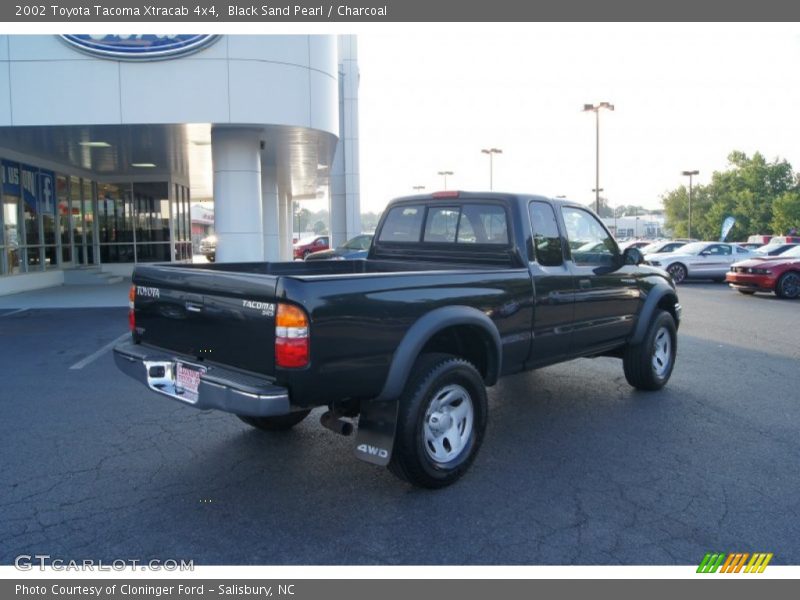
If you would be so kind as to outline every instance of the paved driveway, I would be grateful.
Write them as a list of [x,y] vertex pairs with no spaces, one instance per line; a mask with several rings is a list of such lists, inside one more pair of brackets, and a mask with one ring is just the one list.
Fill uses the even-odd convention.
[[484,446],[470,473],[454,487],[435,492],[418,490],[351,456],[352,439],[334,436],[317,423],[319,410],[292,432],[268,435],[251,429],[227,414],[198,411],[152,395],[117,372],[108,352],[97,352],[126,331],[126,309],[0,310],[0,540],[0,564],[10,564],[16,555],[42,553],[67,559],[183,558],[206,564],[697,564],[707,551],[774,551],[773,564],[800,564],[800,304],[764,297],[743,297],[721,285],[688,284],[679,288],[686,318],[681,329],[678,365],[670,385],[659,393],[639,393],[626,385],[619,360],[581,360],[505,379],[490,392],[490,423]]

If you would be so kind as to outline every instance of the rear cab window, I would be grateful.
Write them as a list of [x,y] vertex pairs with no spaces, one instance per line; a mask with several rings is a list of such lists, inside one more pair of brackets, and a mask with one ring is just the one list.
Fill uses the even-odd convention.
[[470,203],[461,204],[435,205],[402,205],[391,208],[385,220],[379,236],[379,242],[398,243],[411,243],[420,241],[432,244],[467,245],[485,245],[508,246],[510,240],[507,214],[502,206],[496,204]]

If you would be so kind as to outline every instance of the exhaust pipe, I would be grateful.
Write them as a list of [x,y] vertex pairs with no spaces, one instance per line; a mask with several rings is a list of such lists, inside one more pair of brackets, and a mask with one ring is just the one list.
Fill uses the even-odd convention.
[[321,415],[320,422],[322,425],[335,433],[345,436],[350,436],[353,432],[353,424],[340,418],[337,414],[330,411],[327,411]]

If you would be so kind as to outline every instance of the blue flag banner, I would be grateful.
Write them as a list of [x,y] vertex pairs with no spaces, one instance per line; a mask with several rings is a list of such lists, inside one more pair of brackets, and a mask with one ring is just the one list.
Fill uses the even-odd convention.
[[34,214],[38,212],[37,197],[37,183],[38,169],[27,165],[21,165],[21,179],[23,199],[29,210]]
[[20,192],[20,173],[19,164],[4,160],[1,165],[2,169],[2,183],[4,193],[13,196],[19,196]]
[[39,198],[42,214],[55,215],[56,194],[55,181],[55,174],[51,171],[39,170]]
[[735,217],[729,216],[724,219],[721,230],[721,236],[719,241],[725,241],[726,237],[730,232],[735,223]]

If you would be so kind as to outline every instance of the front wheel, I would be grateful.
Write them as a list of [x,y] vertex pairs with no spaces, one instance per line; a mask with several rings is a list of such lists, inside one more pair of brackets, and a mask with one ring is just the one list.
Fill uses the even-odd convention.
[[660,389],[667,383],[673,370],[677,351],[677,334],[674,319],[670,313],[660,310],[655,313],[641,344],[627,345],[623,358],[624,375],[629,384],[639,389],[652,391]]
[[682,263],[676,263],[671,265],[667,268],[667,272],[669,273],[673,280],[676,284],[680,283],[686,278],[687,274],[687,269]]
[[428,488],[439,488],[452,484],[466,472],[478,452],[486,429],[488,408],[486,391],[482,377],[472,363],[448,354],[432,353],[422,355],[411,370],[412,375],[401,397],[394,448],[389,468],[397,476],[417,486]]
[[800,273],[794,272],[787,272],[779,279],[776,285],[776,293],[779,297],[789,299],[795,299],[800,297]]
[[283,415],[264,417],[237,415],[240,420],[253,427],[265,431],[285,431],[290,429],[301,422],[310,412],[310,410],[300,410]]

